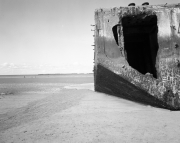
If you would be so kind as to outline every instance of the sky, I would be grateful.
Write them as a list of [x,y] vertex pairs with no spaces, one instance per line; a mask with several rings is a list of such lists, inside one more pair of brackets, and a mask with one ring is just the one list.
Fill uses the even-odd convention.
[[[94,53],[93,48],[94,41],[92,27],[89,25],[94,24],[94,13],[95,9],[104,8],[109,8],[125,6],[132,2],[136,3],[136,5],[140,5],[146,1],[142,0],[79,0],[0,0],[0,75],[9,75],[32,74],[43,74],[66,73],[92,73]],[[179,0],[149,0],[150,5],[170,3],[179,3]]]

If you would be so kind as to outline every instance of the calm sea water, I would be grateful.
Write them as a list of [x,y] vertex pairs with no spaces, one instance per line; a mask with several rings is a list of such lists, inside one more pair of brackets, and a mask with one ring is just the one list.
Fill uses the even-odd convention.
[[94,82],[93,75],[94,74],[66,74],[62,75],[10,75],[6,76],[0,75],[0,84],[15,83],[92,83]]
[[4,94],[7,95],[14,95],[22,93],[34,93],[55,92],[59,92],[63,86],[74,84],[93,83],[94,81],[93,74],[70,74],[68,75],[26,75],[4,76],[0,76],[0,95]]

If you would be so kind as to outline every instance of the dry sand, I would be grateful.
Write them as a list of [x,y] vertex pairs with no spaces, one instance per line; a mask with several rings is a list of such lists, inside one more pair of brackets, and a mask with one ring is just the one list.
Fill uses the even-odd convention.
[[0,102],[0,143],[12,143],[31,142],[42,143],[46,142],[53,143],[83,143],[87,142],[92,143],[114,143],[176,143],[180,143],[180,113],[177,111],[173,112],[166,110],[143,105],[105,94],[93,92],[93,84],[80,84],[76,85],[66,86],[57,92],[47,93],[27,94],[24,96],[21,95],[14,97],[10,95],[1,97]]

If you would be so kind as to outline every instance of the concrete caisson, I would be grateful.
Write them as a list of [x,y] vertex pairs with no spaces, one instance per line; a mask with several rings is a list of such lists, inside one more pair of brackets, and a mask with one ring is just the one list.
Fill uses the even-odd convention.
[[145,5],[139,6],[117,7],[110,9],[97,9],[95,12],[95,44],[94,67],[95,89],[97,91],[106,93],[139,102],[173,110],[180,110],[180,4],[173,4],[171,5]]

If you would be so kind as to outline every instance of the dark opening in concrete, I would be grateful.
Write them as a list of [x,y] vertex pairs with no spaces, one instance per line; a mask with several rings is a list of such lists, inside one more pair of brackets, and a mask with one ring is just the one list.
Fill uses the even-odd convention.
[[144,74],[149,73],[153,74],[154,77],[157,78],[156,67],[155,67],[158,48],[158,44],[157,35],[158,31],[157,20],[157,16],[155,15],[150,15],[148,16],[144,14],[143,15],[129,16],[123,17],[122,20],[123,29],[124,41],[124,47],[126,58],[128,62],[133,68],[137,70],[141,73]]
[[118,23],[117,25],[113,26],[112,30],[114,37],[115,40],[117,45],[119,46],[118,39],[119,25]]

